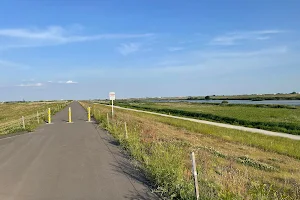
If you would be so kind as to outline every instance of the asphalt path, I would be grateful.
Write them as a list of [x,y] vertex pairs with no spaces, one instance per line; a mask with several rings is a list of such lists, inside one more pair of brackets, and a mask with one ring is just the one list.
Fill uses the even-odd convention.
[[106,200],[129,199],[158,199],[155,195],[151,193],[143,174],[136,170],[127,156],[122,152],[117,143],[106,131],[96,128],[95,124],[87,122],[87,115],[85,111],[78,102],[74,102],[69,105],[72,109],[72,119],[74,123],[67,123],[68,115],[68,107],[58,113],[53,118],[53,124],[47,124],[43,125],[33,132],[0,139],[0,199],[7,200]]

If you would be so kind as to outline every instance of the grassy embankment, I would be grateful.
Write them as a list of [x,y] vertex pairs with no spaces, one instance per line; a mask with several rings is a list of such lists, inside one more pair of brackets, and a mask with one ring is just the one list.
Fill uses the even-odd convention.
[[[196,155],[199,184],[201,199],[300,199],[300,142],[287,139],[274,137],[228,129],[181,120],[117,109],[114,118],[109,117],[110,123],[107,123],[106,114],[110,112],[110,108],[103,105],[83,102],[84,107],[91,106],[95,118],[103,128],[107,128],[126,150],[139,162],[141,167],[160,193],[170,198],[179,199],[194,199],[193,182],[191,173],[190,152],[194,151]],[[128,124],[128,139],[125,138],[124,121]],[[245,141],[239,141],[245,136]],[[254,139],[248,141],[249,137]]]
[[[51,114],[53,115],[60,110],[65,107],[68,103],[64,102],[38,102],[28,103],[10,103],[0,104],[0,135],[14,133],[22,131],[31,131],[35,129],[39,125],[38,123],[37,112],[39,112],[39,120],[40,124],[41,124],[47,121],[47,109],[51,107]],[[24,116],[25,122],[25,130],[23,127],[21,117]]]
[[[209,95],[210,99],[215,100],[253,100],[257,99],[264,100],[300,100],[300,94],[262,94],[260,95],[256,94],[253,94],[249,95]],[[141,100],[204,100],[205,98],[205,96],[189,96],[185,97],[172,97],[152,98],[138,98]]]
[[244,126],[292,134],[300,135],[300,107],[285,106],[283,105],[247,105],[225,104],[219,104],[183,103],[138,103],[120,102],[118,105],[126,107],[150,111],[181,116],[218,122]]

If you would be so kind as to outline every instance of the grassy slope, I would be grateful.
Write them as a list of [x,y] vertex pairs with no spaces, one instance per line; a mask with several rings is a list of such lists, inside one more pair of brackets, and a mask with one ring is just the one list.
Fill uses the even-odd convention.
[[[18,120],[23,116],[25,117],[26,129],[26,131],[30,131],[37,127],[38,126],[37,121],[35,118],[27,121],[26,116],[37,114],[37,110],[38,111],[40,116],[39,115],[40,119],[41,122],[46,119],[46,116],[41,114],[46,111],[50,107],[52,111],[52,115],[54,114],[64,107],[65,107],[66,103],[62,102],[48,103],[43,102],[39,103],[40,102],[37,102],[33,103],[14,103],[0,104],[0,126],[3,124],[8,123],[11,121]],[[1,131],[5,131],[5,134],[9,133],[13,133],[21,131],[24,131],[20,124],[13,124],[13,126],[9,127],[7,127],[7,129]],[[0,135],[4,133],[0,132]]]
[[172,114],[203,119],[220,122],[251,127],[259,128],[274,131],[289,133],[298,135],[300,132],[300,108],[296,107],[292,109],[290,108],[280,108],[262,107],[246,106],[238,105],[240,106],[213,105],[209,104],[189,103],[131,103],[129,104],[119,104],[121,105],[130,107],[139,108],[150,110],[158,112],[170,113]]
[[[300,161],[289,156],[300,158],[300,142],[290,140],[250,133],[190,122],[147,114],[121,110],[116,109],[116,115],[114,119],[110,119],[110,126],[106,121],[106,113],[110,112],[110,108],[100,105],[88,104],[91,106],[97,120],[101,122],[101,125],[109,130],[132,155],[135,158],[142,163],[143,169],[147,172],[148,176],[155,184],[163,194],[183,199],[192,199],[193,192],[189,156],[189,151],[195,151],[198,165],[201,199],[277,199],[296,199],[300,197],[296,192],[297,188],[299,191],[300,173]],[[129,138],[126,140],[124,137],[124,121],[127,121]],[[282,155],[274,152],[284,153],[288,155]],[[251,137],[242,138],[251,134]],[[288,153],[284,151],[287,147]]]
[[[260,98],[266,100],[300,100],[300,94],[264,94],[262,95],[223,95],[212,96],[214,95],[209,95],[211,99],[218,100],[251,100],[256,98]],[[154,98],[146,98],[149,99],[158,99],[156,100],[165,99],[195,99],[201,100],[205,99],[205,96],[192,96],[188,97],[172,97]]]

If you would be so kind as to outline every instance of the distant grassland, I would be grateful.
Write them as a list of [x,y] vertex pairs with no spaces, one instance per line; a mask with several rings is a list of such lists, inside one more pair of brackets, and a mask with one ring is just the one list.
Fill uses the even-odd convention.
[[[237,95],[219,96],[210,96],[211,99],[226,100],[250,100],[254,99],[259,98],[266,100],[300,100],[300,94],[264,94],[260,95]],[[205,97],[200,97],[203,98]]]
[[[258,98],[260,99],[267,100],[300,100],[300,94],[296,94],[265,94],[257,95],[259,94],[245,95],[207,95],[211,98],[209,99],[218,100],[250,100]],[[163,99],[168,99],[187,100],[204,100],[205,98],[205,96],[189,96],[185,97],[172,97],[152,98],[147,98],[143,100],[150,99],[158,99],[156,100]]]
[[212,104],[190,103],[128,103],[122,102],[118,104],[121,106],[145,110],[169,114],[213,121],[256,128],[274,131],[287,133],[291,134],[300,135],[300,107],[278,106],[277,108],[276,105],[263,107],[264,106],[240,105],[233,105]]
[[[130,154],[134,158],[141,163],[141,167],[156,188],[157,192],[172,199],[195,199],[191,169],[190,152],[194,151],[196,155],[197,169],[199,174],[198,179],[200,190],[200,199],[300,199],[300,141],[293,140],[230,129],[160,116],[119,109],[115,109],[114,118],[109,114],[109,124],[107,120],[107,113],[111,113],[111,108],[100,104],[95,104],[88,102],[81,102],[84,107],[90,106],[94,117],[100,126],[108,130]],[[125,137],[124,122],[127,122],[128,138]]]

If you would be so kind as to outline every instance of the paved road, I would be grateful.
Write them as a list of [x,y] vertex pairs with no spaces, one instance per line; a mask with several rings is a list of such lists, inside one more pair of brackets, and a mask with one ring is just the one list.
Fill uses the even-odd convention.
[[159,113],[146,111],[133,109],[116,106],[113,106],[116,108],[133,111],[140,112],[157,115],[167,117],[179,119],[196,122],[206,124],[222,127],[227,128],[233,129],[250,132],[263,134],[265,135],[281,137],[288,138],[294,140],[300,140],[300,136],[298,135],[293,135],[285,133],[274,132],[260,129],[252,128],[227,124],[215,122],[208,121],[195,119],[191,118],[174,116],[172,115],[163,114]]
[[145,180],[141,174],[135,170],[126,156],[122,153],[114,140],[106,132],[96,129],[94,124],[86,122],[87,119],[85,111],[78,102],[71,103],[74,124],[70,124],[66,123],[67,115],[67,108],[57,114],[53,119],[53,125],[43,125],[33,133],[29,133],[9,138],[4,138],[0,140],[0,199],[7,200],[107,200],[130,199],[157,199],[144,184]]

